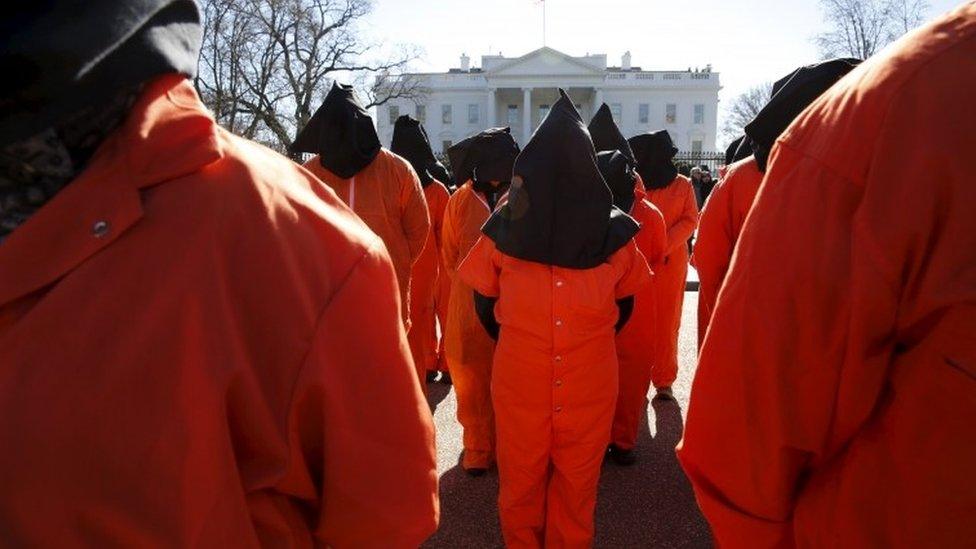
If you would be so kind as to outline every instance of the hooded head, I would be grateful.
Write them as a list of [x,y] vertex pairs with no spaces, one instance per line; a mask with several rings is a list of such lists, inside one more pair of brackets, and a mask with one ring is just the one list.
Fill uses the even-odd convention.
[[291,152],[305,152],[319,155],[322,166],[344,180],[350,178],[370,164],[382,148],[369,113],[361,106],[355,97],[352,87],[335,82],[333,86],[322,104],[299,134],[291,148]]
[[494,213],[482,229],[502,253],[519,259],[568,268],[585,269],[596,267],[632,239],[639,229],[637,222],[613,205],[612,195],[597,166],[593,144],[579,114],[564,91],[560,89],[560,97],[517,158],[508,202]]
[[435,160],[434,163],[427,166],[428,171],[434,179],[442,183],[450,189],[454,182],[453,177],[445,166],[439,161]]
[[407,160],[414,169],[424,187],[428,185],[434,180],[434,176],[430,171],[430,167],[437,163],[432,151],[427,134],[420,122],[407,115],[402,115],[395,121],[391,144],[391,151]]
[[634,154],[628,142],[623,136],[614,121],[609,107],[604,103],[593,117],[588,128],[594,147],[597,152],[606,151],[619,151],[630,159],[634,159]]
[[520,150],[510,132],[510,127],[489,129],[464,139],[449,148],[448,155],[456,183],[460,185],[469,180],[473,180],[476,190],[483,192],[492,192],[490,181],[501,182],[504,187],[511,180],[513,164]]
[[855,59],[836,59],[817,64],[801,67],[774,84],[774,94],[769,102],[745,128],[746,135],[751,139],[756,160],[760,170],[765,173],[770,151],[777,138],[784,132],[798,115],[834,84],[861,62]]
[[730,143],[725,152],[724,165],[728,166],[735,162],[735,156],[738,149],[741,145],[746,136],[743,135],[734,140],[732,143]]
[[613,202],[616,207],[625,212],[630,212],[634,202],[637,177],[634,163],[629,157],[617,150],[597,152],[597,164],[601,174],[613,194]]
[[655,132],[638,135],[628,140],[637,162],[637,170],[647,188],[658,189],[666,187],[672,183],[678,175],[678,171],[672,160],[679,150],[674,145],[667,130],[659,130]]
[[112,100],[122,90],[135,88],[157,75],[172,72],[195,75],[202,34],[199,13],[193,0],[91,0],[84,2],[17,2],[17,8],[0,20],[0,33],[4,37],[0,51],[0,71],[5,74],[0,95],[0,146],[31,137],[48,128],[55,127],[79,112]]

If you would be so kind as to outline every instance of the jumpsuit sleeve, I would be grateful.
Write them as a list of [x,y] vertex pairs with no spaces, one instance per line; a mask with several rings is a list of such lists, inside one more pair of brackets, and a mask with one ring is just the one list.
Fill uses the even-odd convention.
[[381,547],[416,548],[436,530],[438,519],[437,477],[431,414],[418,383],[397,306],[398,287],[392,266],[382,246],[376,245],[364,255],[346,277],[319,318],[312,345],[295,386],[289,413],[289,435],[293,470],[284,483],[293,486],[313,486],[315,490],[282,490],[300,496],[308,506],[312,532],[320,543],[332,547]]
[[688,240],[694,232],[698,221],[698,209],[694,191],[690,184],[682,182],[678,183],[682,186],[683,192],[683,196],[682,200],[683,204],[680,216],[674,222],[668,232],[668,256],[681,246],[686,246]]
[[453,279],[457,270],[459,259],[459,239],[458,230],[456,226],[457,221],[456,216],[456,207],[457,199],[453,198],[448,200],[443,217],[441,229],[441,253],[443,265],[448,275]]
[[[889,334],[896,314],[896,298],[886,278],[853,260],[871,252],[859,237],[855,216],[861,203],[861,188],[812,159],[781,144],[775,147],[769,173],[739,240],[739,247],[723,286],[723,298],[714,310],[694,381],[684,437],[677,454],[694,487],[699,504],[710,523],[719,547],[793,547],[792,521],[796,498],[810,472],[835,456],[858,426],[837,403],[843,394],[859,395],[853,401],[870,411],[872,397],[864,382],[883,375],[891,351]],[[853,316],[853,304],[871,312],[867,318]]]
[[646,247],[641,247],[642,252],[646,249],[645,256],[652,268],[662,263],[667,255],[668,251],[668,246],[667,227],[663,215],[656,207],[651,206],[651,214],[640,232],[647,231],[647,243]]
[[647,261],[638,249],[635,242],[631,240],[625,247],[617,251],[612,257],[611,262],[619,262],[623,273],[617,284],[615,291],[615,299],[619,301],[635,295],[641,288],[651,280],[651,271]]
[[497,257],[498,253],[491,239],[481,236],[458,268],[458,273],[462,280],[483,296],[490,298],[497,298],[500,292],[499,283],[499,271]]
[[730,222],[731,210],[731,186],[724,181],[715,187],[701,215],[692,261],[699,275],[700,283],[700,299],[706,303],[705,311],[710,315],[715,303],[719,289],[729,267],[735,242]]
[[403,231],[407,241],[410,252],[410,259],[411,265],[415,262],[424,248],[431,226],[431,221],[424,193],[418,177],[411,166],[407,165],[400,173],[401,181],[401,215]]

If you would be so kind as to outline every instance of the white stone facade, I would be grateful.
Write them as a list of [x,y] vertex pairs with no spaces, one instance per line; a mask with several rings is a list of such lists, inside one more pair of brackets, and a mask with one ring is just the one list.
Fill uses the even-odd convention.
[[481,68],[471,68],[469,57],[461,56],[461,68],[444,73],[414,74],[430,92],[423,98],[395,100],[377,108],[376,116],[379,135],[384,145],[389,145],[394,121],[400,114],[408,114],[422,120],[435,152],[443,152],[445,147],[485,128],[510,125],[517,141],[524,145],[558,96],[557,88],[562,87],[568,92],[587,123],[604,101],[611,107],[623,134],[628,137],[644,132],[667,129],[678,148],[684,151],[714,151],[716,146],[719,74],[708,69],[697,71],[646,71],[630,65],[630,54],[624,54],[620,67],[607,67],[606,54],[575,57],[544,47],[521,57],[483,56]]

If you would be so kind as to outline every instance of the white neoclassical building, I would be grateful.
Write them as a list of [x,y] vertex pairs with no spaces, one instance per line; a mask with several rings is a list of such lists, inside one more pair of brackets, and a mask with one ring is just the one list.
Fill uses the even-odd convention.
[[609,105],[622,132],[626,137],[654,130],[667,129],[679,150],[691,152],[715,150],[716,140],[719,74],[710,69],[678,71],[648,71],[631,65],[630,52],[623,55],[620,67],[608,66],[606,54],[574,57],[544,46],[518,58],[508,58],[498,55],[482,55],[480,68],[471,67],[468,55],[461,56],[461,66],[446,73],[419,73],[415,75],[430,92],[420,99],[397,99],[377,108],[376,117],[381,140],[388,146],[392,136],[393,123],[400,114],[409,114],[420,120],[426,128],[435,151],[443,152],[451,144],[487,127],[510,126],[516,139],[524,145],[558,96],[557,87],[566,89],[587,123],[602,103]]

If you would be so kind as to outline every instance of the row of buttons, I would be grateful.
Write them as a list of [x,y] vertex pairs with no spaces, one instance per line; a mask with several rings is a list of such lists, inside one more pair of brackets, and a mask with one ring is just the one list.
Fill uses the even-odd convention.
[[[555,287],[560,288],[564,286],[564,282],[561,280],[555,280]],[[562,319],[555,319],[555,327],[562,327],[563,323]],[[557,379],[554,383],[554,386],[558,388],[562,386],[563,384],[562,380]],[[562,406],[554,406],[554,413],[560,413],[562,410]],[[556,363],[559,363],[563,360],[561,356],[558,355],[553,358]]]

